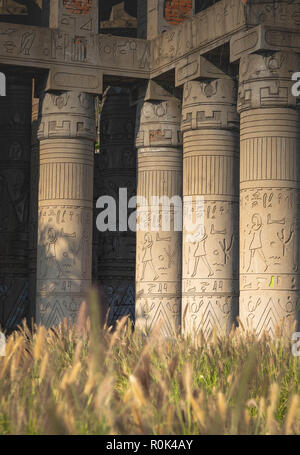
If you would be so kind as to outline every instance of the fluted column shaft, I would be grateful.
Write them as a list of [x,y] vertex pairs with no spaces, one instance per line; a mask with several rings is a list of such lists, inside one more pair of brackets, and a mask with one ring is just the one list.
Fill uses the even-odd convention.
[[80,305],[91,283],[92,253],[92,229],[94,144],[96,137],[94,99],[92,95],[74,92],[52,93],[47,92],[42,96],[40,110],[40,125],[38,133],[40,147],[39,214],[37,264],[37,322],[48,327],[62,322],[65,318],[71,322],[76,319]]
[[236,110],[236,94],[235,85],[232,80],[219,79],[208,82],[191,81],[185,84],[183,98],[182,130],[183,134],[183,191],[185,220],[187,211],[192,209],[197,218],[197,224],[193,233],[184,226],[183,235],[182,314],[182,327],[185,334],[197,335],[201,330],[207,338],[215,326],[219,334],[227,334],[234,324],[238,306],[238,173],[239,161],[238,116]]
[[[160,221],[154,231],[151,227],[151,217],[149,209],[148,228],[143,230],[137,229],[136,293],[136,326],[148,332],[158,325],[164,337],[169,337],[179,330],[180,325],[181,287],[181,244],[182,234],[180,230],[175,231],[174,226],[175,208],[162,200],[161,204],[154,209],[154,214],[159,213]],[[137,195],[144,198],[150,206],[152,196],[172,198],[182,196],[182,157],[180,133],[180,102],[174,98],[167,101],[140,102],[137,111],[137,120],[136,143],[138,150],[138,176]],[[141,203],[138,210],[137,222],[142,225],[147,218],[147,211],[148,207]],[[167,224],[163,226],[162,219],[170,212],[170,228],[166,230]]]
[[296,98],[291,95],[291,73],[299,69],[299,58],[293,53],[274,52],[265,56],[253,54],[242,58],[240,64],[240,83],[238,108],[241,114],[241,143],[240,210],[241,214],[240,229],[240,315],[242,323],[247,327],[254,329],[260,336],[265,329],[272,337],[276,332],[276,326],[287,325],[297,318],[297,302],[300,290],[299,249],[299,114],[296,108]]

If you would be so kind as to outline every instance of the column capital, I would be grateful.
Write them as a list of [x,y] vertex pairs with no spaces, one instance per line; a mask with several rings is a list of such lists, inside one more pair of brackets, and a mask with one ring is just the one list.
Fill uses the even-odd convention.
[[95,116],[94,99],[93,95],[69,91],[67,92],[49,92],[42,93],[40,104],[40,115],[41,119],[38,131],[38,136],[39,140],[51,138],[80,138],[92,140],[96,140],[96,129]]
[[184,85],[182,119],[181,128],[182,132],[199,129],[208,128],[239,129],[239,117],[236,110],[237,89],[235,81],[231,79],[221,79],[215,79],[207,81],[192,81],[188,82]]
[[175,98],[169,98],[171,99],[161,101],[157,100],[153,101],[148,101],[140,100],[137,107],[136,140],[136,148],[149,147],[179,147],[181,144],[180,122],[181,118],[181,102]]
[[300,69],[300,57],[293,52],[280,52],[267,52],[263,54],[252,54],[241,57],[240,62],[240,67],[238,105],[238,110],[240,113],[246,110],[258,108],[287,107],[296,108],[298,103],[298,99],[292,95],[292,86],[294,83],[292,80],[292,74]]

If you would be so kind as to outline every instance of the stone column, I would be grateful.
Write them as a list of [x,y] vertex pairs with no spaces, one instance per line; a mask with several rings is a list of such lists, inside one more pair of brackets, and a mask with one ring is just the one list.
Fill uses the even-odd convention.
[[[163,336],[170,337],[179,330],[180,322],[181,290],[181,244],[182,232],[174,230],[174,207],[168,205],[167,200],[162,200],[162,204],[152,211],[153,217],[147,215],[147,207],[145,203],[139,205],[137,220],[142,229],[137,230],[136,292],[136,326],[148,333],[157,325]],[[139,197],[143,197],[150,206],[152,196],[171,198],[182,195],[182,156],[180,134],[180,104],[178,100],[171,98],[165,101],[139,102],[137,111],[136,142],[138,150],[138,180],[137,193]],[[162,223],[162,213],[165,217],[170,210],[170,226],[167,230]]]
[[75,320],[80,306],[91,284],[93,199],[93,179],[94,143],[96,138],[94,97],[85,93],[73,92],[47,92],[42,95],[40,110],[40,124],[38,135],[40,142],[40,171],[38,216],[39,220],[38,233],[37,266],[37,322],[48,327],[59,324],[66,318],[71,322]]
[[[127,206],[127,200],[136,195],[136,150],[134,140],[134,135],[136,108],[130,107],[128,89],[115,87],[111,87],[104,93],[100,118],[100,153],[96,154],[95,165],[95,199],[104,196],[114,197],[118,208],[125,213]],[[103,306],[108,316],[108,325],[114,325],[118,319],[128,315],[134,321],[135,303],[135,274],[136,238],[135,233],[120,224],[118,215],[116,231],[96,232],[98,240],[97,259],[97,280],[103,291]],[[120,188],[123,193],[124,202],[119,200]]]
[[7,97],[1,97],[0,108],[0,326],[8,331],[15,329],[27,315],[28,309],[28,282],[29,278],[28,267],[29,229],[28,230],[30,189],[30,158],[31,124],[32,75],[25,72],[20,75],[10,72],[6,72],[7,82]]
[[[238,307],[238,180],[239,158],[239,138],[238,133],[239,121],[236,109],[236,93],[234,81],[228,79],[216,79],[209,82],[192,81],[184,84],[182,125],[184,150],[183,173],[184,219],[187,220],[187,212],[195,217],[190,219],[195,222],[197,214],[197,225],[193,231],[184,226],[183,235],[182,317],[182,327],[185,334],[197,335],[202,331],[205,337],[209,336],[215,326],[219,335],[228,334],[234,323]],[[199,205],[195,205],[198,198]]]
[[37,256],[37,242],[38,220],[38,199],[39,165],[39,157],[40,155],[38,135],[38,127],[39,99],[33,96],[32,101],[32,113],[31,136],[31,167],[30,171],[31,175],[30,182],[30,204],[29,227],[29,300],[28,323],[31,325],[35,318],[36,310],[36,278]]
[[297,318],[297,304],[300,289],[299,248],[299,114],[296,108],[296,98],[292,96],[292,88],[291,74],[299,69],[299,57],[292,53],[271,52],[264,55],[251,55],[243,57],[240,62],[240,83],[238,107],[241,117],[240,228],[240,318],[245,327],[252,328],[260,335],[265,331],[274,337],[277,325],[284,324],[287,329],[290,322]]

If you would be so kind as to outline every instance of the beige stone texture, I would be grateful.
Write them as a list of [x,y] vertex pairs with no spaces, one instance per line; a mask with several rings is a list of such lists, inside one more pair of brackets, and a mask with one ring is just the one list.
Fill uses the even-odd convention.
[[[137,233],[136,279],[136,326],[148,333],[155,328],[165,337],[171,337],[180,327],[181,285],[181,239],[182,233],[174,230],[174,211],[171,205],[170,226],[163,227],[163,217],[170,207],[163,201],[160,205],[156,205],[150,215],[150,208],[141,203],[138,208],[137,217],[138,228]],[[136,145],[138,149],[138,177],[137,196],[145,198],[150,206],[152,196],[163,197],[181,196],[182,190],[182,154],[180,132],[180,123],[181,111],[180,102],[176,99],[161,101],[140,101],[137,108]],[[152,215],[156,221],[151,222]]]
[[299,112],[296,108],[297,100],[291,93],[291,74],[299,69],[299,57],[292,53],[273,52],[263,55],[253,54],[242,58],[240,62],[240,82],[238,107],[241,114],[240,187],[240,317],[244,326],[254,330],[260,335],[266,330],[273,337],[279,324],[286,329],[297,318],[300,280],[299,265]]
[[71,92],[53,93],[45,92],[41,100],[40,123],[38,134],[40,142],[40,163],[38,221],[37,272],[37,322],[47,327],[55,325],[66,319],[72,322],[76,319],[80,305],[85,297],[91,284],[92,252],[92,228],[94,141],[96,140],[95,119],[95,106],[93,96],[83,93]]
[[[182,119],[183,143],[183,190],[184,202],[185,221],[187,210],[193,210],[193,216],[197,218],[197,224],[193,230],[184,225],[183,236],[182,306],[182,328],[184,333],[196,336],[202,332],[207,339],[215,327],[218,334],[228,334],[234,323],[238,307],[238,197],[239,139],[238,135],[239,121],[236,109],[236,91],[234,81],[226,79],[217,79],[203,82],[198,81],[188,82],[184,85]],[[196,199],[203,197],[203,205],[196,206]]]
[[38,128],[39,102],[39,98],[35,98],[34,95],[35,84],[33,84],[32,109],[31,138],[31,150],[30,173],[30,202],[29,225],[29,306],[28,317],[30,324],[35,319],[36,297],[36,278],[37,256],[37,242],[38,220],[38,196],[39,174],[39,162],[40,144],[38,138]]

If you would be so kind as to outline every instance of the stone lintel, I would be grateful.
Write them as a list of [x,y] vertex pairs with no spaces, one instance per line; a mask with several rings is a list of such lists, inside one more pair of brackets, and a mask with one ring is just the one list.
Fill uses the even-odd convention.
[[175,86],[178,87],[184,85],[187,81],[195,80],[200,78],[205,79],[209,79],[226,78],[230,79],[230,77],[226,74],[219,68],[202,56],[197,52],[181,60],[179,64],[176,66],[175,73]]
[[230,61],[233,62],[238,60],[242,57],[258,51],[293,51],[300,54],[300,31],[293,30],[280,27],[263,25],[251,28],[249,31],[239,33],[231,39],[230,46]]
[[[69,68],[70,73],[80,71],[96,73],[98,71],[104,75],[118,76],[139,79],[150,79],[150,43],[146,40],[124,37],[111,36],[104,34],[84,36],[79,36],[75,33],[69,33],[55,29],[6,23],[0,23],[0,63],[4,65],[12,65],[24,67],[50,69],[63,66]],[[85,85],[81,88],[85,90]]]
[[156,80],[149,80],[142,83],[138,84],[136,88],[131,90],[130,101],[131,105],[137,105],[141,100],[148,101],[165,101],[170,100],[176,98],[181,99],[181,90],[174,87],[174,85],[172,82]]
[[[300,0],[291,3],[267,1],[252,1],[246,4],[241,0],[222,0],[188,19],[179,25],[172,27],[151,40],[97,34],[92,26],[91,30],[79,21],[83,18],[88,19],[90,14],[98,16],[90,7],[94,8],[97,2],[93,1],[79,2],[75,1],[59,2],[59,8],[51,1],[52,11],[56,11],[50,22],[51,27],[56,26],[60,28],[46,28],[20,25],[0,22],[0,63],[7,65],[48,69],[54,66],[64,65],[88,68],[95,71],[99,70],[104,76],[115,76],[134,79],[151,79],[158,78],[170,71],[176,71],[178,86],[196,76],[199,69],[198,56],[205,54],[231,41],[231,58],[233,62],[246,52],[250,53],[260,49],[275,50],[293,48],[297,53],[300,29]],[[83,8],[82,3],[86,4],[80,15],[75,8]],[[290,27],[288,31],[283,27]],[[245,33],[237,36],[241,32]]]
[[80,68],[65,66],[51,66],[48,77],[46,86],[46,90],[59,90],[84,92],[86,93],[99,95],[103,93],[103,77],[102,73],[91,68]]

